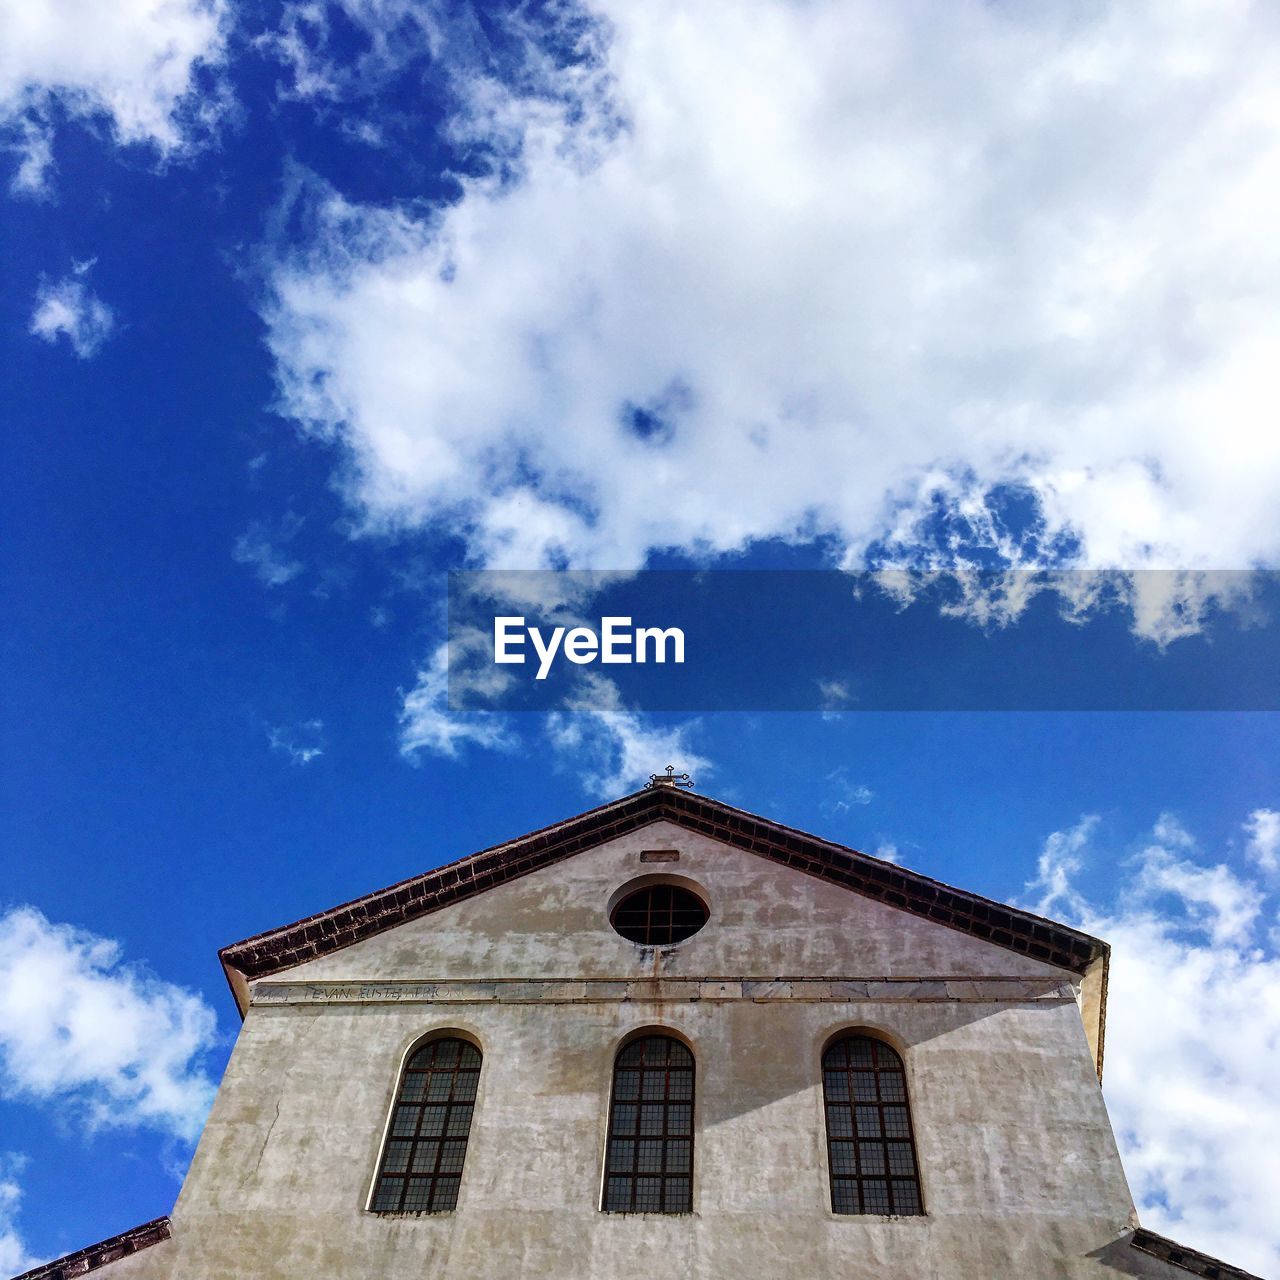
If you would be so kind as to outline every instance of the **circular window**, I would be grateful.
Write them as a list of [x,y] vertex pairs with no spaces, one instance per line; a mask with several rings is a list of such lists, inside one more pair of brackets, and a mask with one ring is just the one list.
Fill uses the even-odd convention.
[[612,910],[610,921],[615,931],[628,940],[644,945],[666,945],[682,941],[699,931],[709,919],[708,908],[701,898],[689,890],[673,884],[652,884],[625,895]]

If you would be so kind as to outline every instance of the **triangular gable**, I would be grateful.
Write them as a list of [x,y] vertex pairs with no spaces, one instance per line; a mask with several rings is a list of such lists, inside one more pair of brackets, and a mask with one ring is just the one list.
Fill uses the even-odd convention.
[[248,1007],[248,983],[330,953],[661,820],[757,855],[935,923],[1080,975],[1082,1012],[1089,1041],[1101,1074],[1108,948],[1106,943],[1068,927],[946,885],[921,874],[660,781],[647,789],[302,920],[228,946],[219,953],[241,1013]]

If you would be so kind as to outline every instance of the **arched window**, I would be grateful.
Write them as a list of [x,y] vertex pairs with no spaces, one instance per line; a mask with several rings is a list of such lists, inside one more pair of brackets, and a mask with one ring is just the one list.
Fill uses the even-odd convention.
[[690,1213],[691,1194],[694,1088],[694,1059],[689,1049],[672,1037],[653,1035],[632,1041],[618,1052],[614,1067],[603,1209],[608,1212]]
[[889,1045],[865,1035],[851,1035],[830,1044],[822,1058],[832,1209],[836,1214],[917,1215],[924,1212],[902,1059]]
[[402,1076],[377,1179],[372,1208],[375,1212],[442,1212],[456,1207],[482,1058],[475,1046],[455,1037],[431,1040],[411,1054]]

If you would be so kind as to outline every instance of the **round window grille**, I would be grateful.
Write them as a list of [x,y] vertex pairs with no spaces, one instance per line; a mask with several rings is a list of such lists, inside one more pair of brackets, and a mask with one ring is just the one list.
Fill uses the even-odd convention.
[[656,884],[647,886],[625,896],[613,909],[610,920],[615,931],[628,940],[644,945],[665,945],[680,942],[698,932],[706,923],[709,917],[707,906],[696,894],[677,885]]

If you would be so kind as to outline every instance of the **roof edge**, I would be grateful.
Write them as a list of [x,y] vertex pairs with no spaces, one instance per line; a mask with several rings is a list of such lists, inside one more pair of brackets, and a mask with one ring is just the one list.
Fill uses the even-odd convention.
[[33,1268],[16,1276],[13,1280],[69,1280],[100,1268],[171,1238],[171,1219],[167,1216],[163,1216],[75,1252]]
[[1206,1280],[1262,1280],[1262,1278],[1171,1240],[1150,1230],[1138,1226],[1130,1239],[1130,1245],[1138,1250]]

